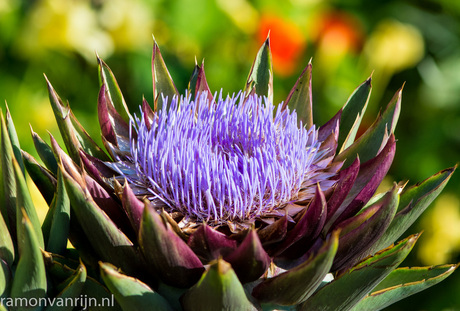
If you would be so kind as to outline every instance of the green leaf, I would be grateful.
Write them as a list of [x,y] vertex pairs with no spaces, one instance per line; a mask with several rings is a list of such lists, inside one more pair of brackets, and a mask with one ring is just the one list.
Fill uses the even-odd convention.
[[45,200],[49,204],[51,204],[56,188],[57,180],[49,170],[38,163],[31,155],[24,151],[22,151],[23,158],[26,169],[30,177],[37,187]]
[[74,247],[77,252],[79,257],[85,262],[86,266],[93,270],[97,269],[99,257],[97,252],[94,248],[91,242],[89,237],[88,237],[80,224],[78,219],[75,214],[72,210],[72,202],[71,204],[71,213],[69,233],[69,241]]
[[375,244],[386,230],[394,217],[399,201],[399,187],[394,186],[389,192],[378,201],[361,212],[357,215],[349,218],[338,225],[341,230],[339,241],[339,245],[332,269],[335,271],[351,267],[356,263],[369,255],[375,253],[370,251],[371,246]]
[[198,75],[200,70],[200,66],[197,63],[196,57],[195,59],[195,66],[188,83],[187,89],[189,93],[190,95],[191,93],[191,98],[195,98],[197,93],[196,84],[197,86]]
[[[398,213],[406,210],[409,205],[419,205],[423,204],[424,207],[427,207],[442,191],[450,179],[455,170],[457,166],[445,169],[437,173],[423,181],[407,189],[401,194],[400,205],[398,209]],[[414,208],[410,209],[413,210]]]
[[48,85],[49,97],[50,101],[60,132],[69,154],[76,163],[80,163],[79,153],[79,149],[83,149],[87,153],[104,161],[109,161],[110,159],[106,153],[98,146],[81,125],[73,114],[67,102],[65,105],[54,89],[49,81],[45,76]]
[[60,254],[66,250],[70,223],[70,202],[65,187],[61,170],[58,171],[57,190],[56,195],[48,212],[42,227],[45,241],[46,241],[46,250],[50,252]]
[[361,262],[331,282],[324,286],[300,306],[299,310],[320,310],[324,311],[331,310],[349,310],[355,305],[377,286],[382,280],[402,262],[411,250],[417,240],[419,235],[414,235],[407,238],[396,245],[388,248]]
[[261,302],[266,303],[273,303],[281,305],[295,305],[305,301],[311,296],[321,283],[324,278],[331,268],[338,246],[338,232],[334,232],[328,239],[317,253],[298,266],[274,277],[265,280],[254,288],[252,295]]
[[69,197],[71,208],[78,222],[100,259],[113,263],[118,266],[130,274],[134,274],[139,268],[141,257],[131,241],[118,228],[102,209],[98,207],[85,187],[84,184],[80,184],[70,176],[67,172],[61,168],[67,193]]
[[8,227],[13,239],[15,238],[16,234],[16,181],[13,165],[14,154],[11,142],[8,133],[5,120],[2,111],[0,110],[0,122],[1,146],[0,153],[1,159],[2,177],[0,180],[2,186],[1,193],[2,195],[0,205],[1,212],[4,220]]
[[259,50],[254,61],[247,79],[246,85],[244,90],[247,96],[254,93],[260,96],[266,96],[269,101],[273,103],[273,70],[272,57],[270,47],[270,41],[268,36],[267,38]]
[[307,66],[303,71],[288,95],[286,100],[283,106],[283,110],[288,104],[291,110],[295,109],[297,114],[298,121],[302,121],[303,126],[308,129],[313,125],[312,98],[312,65],[310,61]]
[[29,191],[25,178],[16,160],[13,158],[13,166],[14,174],[16,181],[17,188],[16,197],[17,211],[16,215],[17,217],[17,221],[16,226],[19,227],[23,217],[20,217],[20,210],[23,208],[32,226],[35,231],[35,236],[40,247],[44,249],[44,242],[40,221],[39,219],[31,197]]
[[263,311],[274,311],[272,310],[281,311],[296,311],[298,307],[294,306],[284,306],[273,304],[262,304],[261,306]]
[[179,94],[175,85],[167,68],[162,56],[158,44],[153,37],[154,43],[151,66],[152,68],[153,91],[154,101],[154,111],[158,111],[162,109],[164,103],[162,96],[167,97],[170,103],[173,96]]
[[19,141],[15,127],[9,110],[7,104],[6,106],[6,125],[9,136],[12,146],[14,155],[16,159],[17,160],[23,174],[25,174],[24,166],[22,158],[21,150]]
[[113,73],[106,63],[101,59],[97,55],[99,75],[100,88],[104,83],[108,92],[111,103],[123,119],[123,120],[129,124],[131,117],[129,110],[123,96],[116,79]]
[[342,109],[343,109],[341,116],[339,133],[338,146],[342,146],[339,152],[341,152],[347,148],[353,143],[367,107],[368,102],[370,97],[371,89],[371,77],[370,77],[364,82],[352,93],[347,102]]
[[390,134],[394,132],[399,117],[401,102],[402,88],[396,92],[383,114],[378,116],[375,122],[369,127],[365,133],[360,136],[357,140],[346,149],[338,154],[335,161],[345,161],[343,168],[349,167],[359,154],[360,162],[364,163],[377,155],[383,146],[385,146]]
[[174,310],[181,310],[182,308],[181,304],[180,303],[180,297],[189,289],[184,289],[171,286],[168,285],[160,281],[159,281],[157,286],[156,291],[157,292],[166,299]]
[[106,287],[101,284],[97,281],[89,277],[88,277],[84,285],[81,295],[89,297],[96,299],[99,304],[91,306],[91,311],[113,311],[122,310],[122,309],[115,299],[114,295],[108,291]]
[[75,299],[81,297],[81,293],[86,281],[87,276],[87,272],[85,267],[81,262],[79,266],[75,271],[64,283],[62,289],[58,285],[59,294],[54,298],[58,298],[53,300],[55,303],[47,307],[45,311],[53,311],[68,310],[70,311],[74,309],[72,304],[62,304],[59,302],[68,301],[75,301]]
[[173,310],[166,300],[159,294],[155,292],[147,285],[137,279],[125,275],[118,272],[116,268],[109,264],[100,262],[101,276],[108,288],[113,294],[124,311],[135,310],[143,311],[144,310]]
[[6,298],[10,296],[9,292],[10,292],[11,285],[12,279],[12,273],[11,268],[5,261],[0,259],[0,298]]
[[43,162],[47,169],[48,168],[55,176],[57,173],[57,168],[58,170],[57,162],[54,155],[52,148],[36,133],[33,131],[32,126],[30,126],[31,132],[32,137],[35,148],[40,158]]
[[80,263],[78,260],[73,259],[57,254],[55,254],[42,250],[42,255],[44,259],[46,269],[50,277],[50,279],[57,283],[63,283],[67,279],[71,278],[72,275],[75,274],[76,269],[79,267]]
[[15,253],[13,241],[11,237],[6,224],[1,214],[0,215],[0,260],[2,260],[6,262],[9,266],[12,266],[14,261]]
[[401,268],[393,271],[375,288],[373,292],[358,303],[353,309],[355,311],[380,310],[400,300],[424,290],[442,281],[453,273],[457,267],[457,265],[441,265],[443,266],[407,268]]
[[195,310],[199,311],[230,310],[258,310],[249,300],[243,288],[232,268],[230,264],[226,262],[222,259],[218,259],[212,263],[207,271],[202,276],[200,280],[181,297],[181,302],[185,310],[193,311]]
[[[28,217],[25,209],[20,209],[18,217],[20,220],[18,224],[18,236],[19,258],[11,290],[11,298],[21,298],[23,299],[34,298],[38,299],[46,296],[47,286],[46,272],[43,258],[35,229]],[[25,307],[23,308],[18,308],[15,310],[31,310]]]
[[415,221],[441,192],[447,184],[456,168],[455,166],[441,171],[422,182],[409,188],[401,194],[398,210],[390,225],[378,242],[374,245],[373,250],[374,251],[387,247],[396,241]]
[[110,159],[108,155],[102,150],[90,136],[76,118],[73,113],[69,107],[70,113],[70,119],[74,134],[76,137],[81,147],[79,148],[74,147],[78,153],[80,148],[87,153],[93,156],[98,158],[103,161],[109,161]]
[[[59,255],[43,251],[43,255],[45,262],[47,271],[53,281],[54,282],[59,283],[58,286],[62,290],[72,282],[76,275],[78,275],[81,263]],[[90,309],[93,310],[121,310],[120,306],[116,303],[112,294],[108,292],[105,286],[102,285],[97,281],[89,276],[86,276],[86,279],[81,290],[80,297],[90,297],[95,300],[99,304],[104,304],[104,306],[95,305],[93,304]],[[77,278],[77,280],[81,280],[81,275]],[[66,255],[69,255],[69,249]]]

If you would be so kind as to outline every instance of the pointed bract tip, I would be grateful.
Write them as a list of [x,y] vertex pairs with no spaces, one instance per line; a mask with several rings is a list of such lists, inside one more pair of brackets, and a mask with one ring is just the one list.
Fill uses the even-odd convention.
[[36,132],[34,132],[33,128],[31,123],[29,123],[30,131],[31,131],[31,135],[36,135]]
[[400,188],[400,192],[397,194],[400,194],[405,188],[409,182],[409,180],[405,180],[407,181],[402,181],[398,183],[398,187]]
[[334,229],[331,233],[329,233],[328,237],[330,240],[331,238],[334,243],[338,243],[338,240],[340,236],[341,232],[343,228],[338,228]]
[[217,259],[216,266],[212,265],[211,268],[216,267],[216,269],[219,275],[221,276],[228,273],[231,269],[231,265],[224,260],[220,257]]
[[415,243],[420,237],[424,232],[424,230],[421,231],[412,235],[409,239],[409,241],[414,241],[414,245]]
[[399,93],[403,93],[402,92],[406,83],[406,81],[404,81],[401,87],[398,91]]
[[445,169],[440,171],[440,172],[436,174],[434,175],[441,174],[448,172],[448,175],[452,175],[455,171],[457,169],[458,163],[456,164],[452,167],[448,168]]
[[52,86],[46,74],[44,72],[43,75],[48,86],[48,88],[51,88],[52,90]]
[[114,188],[121,189],[123,189],[126,184],[127,181],[125,177],[123,187],[118,180],[114,179],[113,182]]
[[55,154],[59,154],[59,151],[60,147],[57,141],[54,137],[51,132],[48,131],[48,132],[50,139],[50,143],[52,148],[55,153]]
[[372,77],[374,73],[374,71],[372,71],[369,77],[369,78],[364,82],[370,86],[372,86]]
[[318,181],[316,184],[316,190],[318,193],[322,192],[320,185],[320,184]]
[[104,65],[104,61],[102,59],[98,54],[96,51],[96,55],[98,66],[102,67]]
[[9,108],[6,99],[5,102],[6,114],[7,118],[10,118],[11,116]]
[[153,45],[153,49],[154,51],[159,50],[159,46],[153,34],[152,33]]

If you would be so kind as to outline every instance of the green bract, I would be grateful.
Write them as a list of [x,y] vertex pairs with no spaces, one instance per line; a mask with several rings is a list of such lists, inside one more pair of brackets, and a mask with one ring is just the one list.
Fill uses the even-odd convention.
[[[239,99],[214,96],[206,81],[203,65],[194,68],[187,93],[180,98],[156,43],[153,50],[152,67],[154,102],[152,108],[144,98],[139,114],[131,114],[111,69],[98,57],[101,90],[98,99],[98,114],[105,151],[96,144],[47,80],[51,104],[67,151],[66,153],[51,135],[49,144],[32,130],[32,136],[41,163],[20,148],[9,110],[1,114],[0,261],[0,297],[4,303],[0,309],[16,309],[12,299],[23,298],[42,302],[34,306],[37,310],[58,310],[58,299],[75,299],[73,307],[83,307],[92,299],[92,303],[106,301],[111,309],[144,310],[377,310],[438,283],[454,272],[456,265],[430,267],[398,268],[418,239],[418,233],[399,241],[400,237],[442,191],[455,169],[449,168],[412,187],[396,184],[387,192],[374,195],[394,159],[396,144],[394,133],[401,105],[401,89],[397,92],[384,111],[362,136],[356,137],[371,91],[371,78],[363,82],[330,121],[320,126],[314,124],[311,88],[312,64],[308,64],[284,102],[273,107],[273,74],[270,47],[268,38],[257,55]],[[26,169],[49,205],[49,211],[41,228],[25,180]],[[214,120],[227,120],[230,130],[206,140],[221,124]],[[221,153],[219,165],[207,165],[216,154],[200,153],[200,158],[192,158],[199,152]],[[211,145],[207,149],[188,140],[196,136]],[[299,150],[289,145],[298,134],[303,144]],[[179,134],[169,133],[178,125],[191,124]],[[276,143],[276,148],[259,153],[264,143]],[[299,154],[309,160],[303,166],[296,162]],[[262,125],[269,129],[275,123],[275,132],[259,131]],[[162,150],[164,157],[144,150]],[[166,155],[177,157],[184,159],[170,162]],[[183,171],[194,176],[186,180]],[[93,310],[105,308],[92,305]],[[227,164],[228,170],[218,170]],[[75,248],[68,248],[68,240]]]

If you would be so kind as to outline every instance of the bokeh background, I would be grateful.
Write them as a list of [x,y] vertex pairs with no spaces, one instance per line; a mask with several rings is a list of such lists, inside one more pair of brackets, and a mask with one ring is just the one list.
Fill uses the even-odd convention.
[[[195,62],[204,59],[210,89],[233,93],[242,88],[257,50],[270,31],[275,77],[274,97],[277,102],[282,101],[309,60],[313,58],[313,89],[315,122],[320,125],[335,114],[355,88],[372,74],[373,89],[364,126],[368,126],[397,90],[405,83],[401,116],[397,130],[397,153],[386,184],[407,179],[411,185],[460,161],[460,0],[387,0],[377,1],[355,0],[350,1],[314,0],[179,0],[0,0],[0,101],[6,100],[18,130],[22,148],[34,154],[29,124],[41,137],[46,137],[48,131],[59,137],[49,102],[43,72],[48,77],[59,94],[70,102],[72,109],[91,135],[100,141],[96,111],[98,88],[96,52],[106,61],[115,73],[130,108],[135,112],[144,95],[152,103],[150,61],[154,34],[179,90],[185,90]],[[412,266],[460,262],[460,173],[456,172],[444,192],[409,231],[413,233],[424,230],[424,234],[405,264]],[[460,310],[460,276],[458,272],[441,284],[392,306],[387,310]]]

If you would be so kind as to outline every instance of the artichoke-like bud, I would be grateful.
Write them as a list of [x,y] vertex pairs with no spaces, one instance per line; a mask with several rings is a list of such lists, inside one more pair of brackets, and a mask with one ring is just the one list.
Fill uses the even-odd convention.
[[[393,245],[445,187],[455,168],[449,168],[408,189],[397,183],[385,193],[376,194],[376,190],[389,170],[395,154],[396,144],[394,133],[400,110],[402,89],[398,90],[384,111],[360,138],[355,138],[371,93],[371,77],[355,90],[346,103],[325,125],[315,125],[312,110],[312,64],[308,63],[284,103],[273,104],[273,83],[270,47],[268,37],[256,56],[243,91],[235,95],[212,93],[206,80],[203,64],[196,66],[185,94],[179,95],[155,41],[152,59],[154,102],[151,107],[144,98],[138,112],[131,114],[112,72],[99,57],[100,88],[98,99],[98,115],[105,151],[94,142],[48,82],[50,99],[67,153],[51,138],[50,145],[33,132],[36,149],[46,168],[27,156],[28,170],[46,199],[50,200],[50,229],[46,231],[45,245],[55,245],[57,227],[67,228],[68,236],[82,260],[93,272],[99,270],[103,282],[124,310],[139,309],[151,306],[166,310],[264,310],[294,308],[302,310],[320,310],[379,309],[441,281],[455,270],[455,265],[408,269],[397,269],[414,245],[419,235],[413,235]],[[65,218],[59,213],[69,205]]]

